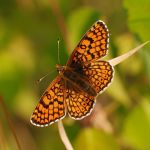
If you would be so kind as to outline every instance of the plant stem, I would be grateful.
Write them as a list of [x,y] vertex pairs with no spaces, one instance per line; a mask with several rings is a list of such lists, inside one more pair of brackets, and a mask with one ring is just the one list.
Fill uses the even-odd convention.
[[62,121],[60,120],[58,123],[58,127],[60,136],[62,141],[64,144],[67,150],[73,150],[73,148],[69,140],[64,128]]

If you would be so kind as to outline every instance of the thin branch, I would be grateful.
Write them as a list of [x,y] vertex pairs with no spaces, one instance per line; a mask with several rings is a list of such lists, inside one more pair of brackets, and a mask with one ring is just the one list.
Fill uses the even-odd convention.
[[2,122],[0,122],[0,149],[5,150],[6,148],[6,139],[2,126]]
[[58,123],[59,134],[60,134],[61,139],[65,146],[67,150],[73,150],[73,148],[68,138],[63,125],[62,121],[60,120]]
[[147,44],[150,43],[150,41],[148,41],[144,43],[133,49],[126,53],[122,55],[117,57],[110,60],[109,59],[109,63],[113,66],[114,66],[122,62],[126,59],[131,56],[143,47]]
[[11,118],[8,112],[7,107],[6,107],[2,98],[1,96],[0,99],[0,103],[5,116],[8,123],[8,125],[14,137],[17,144],[18,149],[21,150],[21,145],[20,147],[19,141],[16,134],[15,130],[12,123]]
[[62,14],[63,14],[60,9],[60,8],[59,4],[57,0],[49,0],[51,9],[53,13],[53,14],[55,17],[60,30],[66,44],[67,49],[69,53],[71,52],[70,39],[69,41],[68,33],[64,17]]

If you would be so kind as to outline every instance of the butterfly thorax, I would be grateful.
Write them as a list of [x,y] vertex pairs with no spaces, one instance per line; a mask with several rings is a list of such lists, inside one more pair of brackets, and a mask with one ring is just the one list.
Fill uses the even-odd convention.
[[70,87],[72,86],[77,88],[75,89],[80,89],[80,90],[85,92],[93,96],[95,96],[97,93],[96,92],[89,83],[87,79],[75,70],[72,68],[68,66],[62,66],[58,64],[57,63],[56,67],[59,72],[59,75],[63,78],[66,83],[67,88],[68,86]]

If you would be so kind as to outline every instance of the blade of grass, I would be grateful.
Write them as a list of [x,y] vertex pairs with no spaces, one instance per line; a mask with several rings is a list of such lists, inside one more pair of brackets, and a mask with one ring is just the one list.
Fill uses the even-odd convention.
[[60,120],[58,123],[58,127],[60,136],[62,141],[64,144],[67,150],[73,150],[73,148],[69,140],[64,128],[62,121]]
[[5,116],[8,123],[8,125],[13,135],[17,145],[18,149],[21,150],[21,145],[20,147],[19,141],[16,134],[15,130],[12,123],[11,118],[7,109],[6,105],[5,105],[3,100],[1,96],[0,99],[0,103]]
[[109,59],[109,63],[113,66],[114,66],[122,62],[126,59],[133,55],[135,53],[147,44],[150,43],[150,41],[148,41],[144,43],[133,49],[126,53],[122,55],[117,57],[110,60]]

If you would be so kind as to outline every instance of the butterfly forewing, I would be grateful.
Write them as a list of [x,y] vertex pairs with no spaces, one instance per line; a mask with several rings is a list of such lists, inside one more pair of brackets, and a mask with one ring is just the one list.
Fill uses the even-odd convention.
[[77,46],[74,50],[71,56],[68,61],[67,65],[72,67],[75,68],[77,67],[77,64],[81,65],[87,62],[94,61],[106,55],[107,54],[109,38],[109,35],[107,27],[104,22],[103,22],[99,20],[94,24],[93,25],[87,32],[83,37]]
[[64,83],[61,77],[59,75],[50,85],[45,92],[41,98],[33,113],[31,117],[31,123],[37,126],[47,126],[55,122],[60,119],[61,119],[65,116],[66,112],[64,96]]

